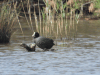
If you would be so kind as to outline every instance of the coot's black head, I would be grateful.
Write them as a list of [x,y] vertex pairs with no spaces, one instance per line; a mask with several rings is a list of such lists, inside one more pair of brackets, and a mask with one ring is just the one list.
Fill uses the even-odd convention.
[[40,36],[38,32],[34,32],[32,36],[34,38],[36,38]]

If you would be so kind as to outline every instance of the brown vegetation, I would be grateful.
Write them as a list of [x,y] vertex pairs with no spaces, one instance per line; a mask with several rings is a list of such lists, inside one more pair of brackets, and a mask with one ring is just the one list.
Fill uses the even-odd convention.
[[0,43],[9,43],[11,35],[12,35],[13,31],[12,32],[13,29],[14,24],[15,25],[16,18],[17,18],[14,10],[10,9],[12,8],[8,6],[10,5],[3,5],[1,9],[1,11],[0,16],[1,14],[0,19]]
[[89,9],[89,12],[93,12],[94,10],[94,5],[95,4],[91,3],[88,9]]
[[[32,20],[32,15],[34,15],[35,19],[36,27],[37,31],[40,31],[41,33],[41,25],[42,21],[41,19],[43,16],[43,22],[45,26],[45,28],[43,28],[43,32],[48,33],[50,30],[50,34],[51,32],[54,27],[55,23],[54,24],[55,20],[54,18],[56,18],[56,21],[58,26],[57,28],[63,27],[64,21],[66,22],[66,25],[67,25],[67,20],[69,17],[70,19],[70,23],[71,25],[74,17],[77,20],[75,21],[79,21],[80,15],[79,15],[82,10],[82,14],[87,15],[94,12],[95,8],[94,7],[94,3],[92,2],[90,2],[86,0],[82,1],[83,0],[57,0],[59,1],[55,0],[47,0],[49,1],[45,0],[10,0],[12,1],[8,0],[11,2],[7,3],[6,1],[3,6],[1,5],[2,6],[0,20],[0,43],[8,43],[13,32],[12,30],[14,25],[15,25],[16,17],[19,23],[21,29],[21,26],[20,21],[19,21],[17,12],[22,14],[25,15],[26,21],[27,19],[28,24],[30,27],[31,28],[33,27]],[[38,24],[37,13],[39,16],[39,22]],[[30,16],[26,16],[27,13]],[[64,30],[60,30],[60,34],[61,32],[62,31]],[[28,17],[29,19],[31,21],[28,21]],[[67,27],[67,26],[66,27],[65,25],[65,30]],[[88,20],[87,17],[86,19]],[[40,23],[40,28],[39,26]],[[51,29],[49,28],[52,27]],[[58,30],[57,33],[58,35]],[[64,19],[65,18],[66,18],[65,20]],[[69,10],[71,11],[68,11]]]
[[68,0],[68,3],[66,0],[67,5],[71,5],[70,6],[74,4],[74,1],[72,0]]

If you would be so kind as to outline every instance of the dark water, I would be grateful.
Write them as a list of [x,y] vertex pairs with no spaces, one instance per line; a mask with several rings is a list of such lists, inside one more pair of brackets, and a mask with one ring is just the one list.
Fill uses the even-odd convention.
[[[40,50],[41,51],[33,52],[28,52],[23,48],[18,45],[23,42],[27,44],[31,44],[33,42],[32,39],[31,34],[32,36],[32,31],[26,26],[27,24],[22,21],[23,22],[23,26],[24,36],[22,34],[19,28],[17,27],[15,28],[18,28],[18,32],[17,30],[16,33],[13,34],[10,44],[4,44],[0,45],[0,74],[3,75],[20,75],[18,74],[25,75],[31,75],[29,74],[36,75],[100,75],[100,20],[94,21],[89,21],[81,20],[77,26],[77,28],[75,32],[73,31],[68,33],[68,36],[70,33],[70,39],[64,37],[65,34],[64,33],[62,38],[56,38],[52,36],[51,38],[53,38],[56,44],[53,48],[56,51],[48,51],[42,52],[42,50],[41,49],[37,47],[36,50]],[[26,38],[23,38],[24,37]]]

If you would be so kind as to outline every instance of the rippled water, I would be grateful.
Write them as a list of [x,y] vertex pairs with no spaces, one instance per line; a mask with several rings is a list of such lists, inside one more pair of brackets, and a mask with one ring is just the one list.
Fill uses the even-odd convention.
[[[25,74],[30,75],[30,74],[35,75],[99,75],[100,73],[100,37],[100,24],[98,20],[94,26],[93,24],[95,23],[89,23],[89,25],[83,26],[83,22],[78,25],[77,37],[76,38],[71,40],[67,40],[64,42],[63,42],[60,40],[57,41],[57,45],[56,45],[52,48],[56,50],[54,51],[49,51],[41,52],[43,51],[32,52],[28,52],[23,48],[18,45],[22,42],[24,42],[28,44],[32,43],[31,33],[28,33],[28,30],[26,31],[25,36],[25,40],[23,40],[23,35],[22,35],[18,32],[12,36],[12,38],[10,44],[4,44],[0,45],[0,74],[3,75],[16,75],[20,74],[25,75]],[[41,49],[37,47],[36,50],[41,50]]]

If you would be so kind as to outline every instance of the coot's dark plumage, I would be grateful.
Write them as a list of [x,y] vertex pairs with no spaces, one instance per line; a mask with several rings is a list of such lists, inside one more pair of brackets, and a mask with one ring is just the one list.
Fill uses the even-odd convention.
[[31,36],[34,38],[34,43],[40,48],[46,50],[44,49],[48,49],[52,48],[53,44],[54,46],[53,40],[45,37],[40,36],[38,32],[33,32],[35,33]]
[[29,46],[24,43],[23,43],[19,45],[23,47],[24,47],[24,49],[25,47],[28,52],[32,52],[36,50],[35,49],[36,45],[34,44],[30,44]]

